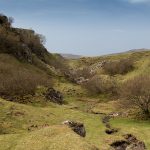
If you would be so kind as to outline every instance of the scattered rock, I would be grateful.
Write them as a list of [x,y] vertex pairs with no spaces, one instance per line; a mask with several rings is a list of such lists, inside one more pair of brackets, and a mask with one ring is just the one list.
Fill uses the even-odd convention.
[[91,66],[91,71],[89,72],[94,73],[95,73],[96,70],[99,69],[103,68],[104,66],[107,62],[108,61],[104,60],[99,62],[98,62]]
[[[102,118],[102,122],[104,124],[106,128],[108,128],[108,130],[112,129],[109,120],[112,118],[109,116],[107,115]],[[106,133],[108,133],[105,131]],[[106,129],[107,130],[107,129]]]
[[63,100],[63,95],[58,91],[57,91],[53,88],[48,88],[45,94],[46,99],[47,99],[53,102],[61,105],[61,103],[62,105],[64,101]]
[[89,79],[85,79],[84,77],[78,77],[80,78],[76,78],[75,81],[78,85],[79,83],[79,85],[89,81]]
[[108,115],[104,116],[102,119],[102,123],[106,124],[110,122],[108,121],[112,118]]
[[112,147],[116,150],[126,150],[126,149],[129,144],[128,142],[124,140],[119,140],[121,141],[115,141],[115,142],[111,144],[111,148]]
[[109,115],[111,118],[116,117],[120,115],[120,113],[116,112],[112,112],[114,113],[110,113]]
[[[134,135],[130,134],[127,134],[123,135],[124,139],[123,140],[119,140],[114,142],[111,144],[109,145],[115,150],[145,150],[146,148],[145,143],[141,141],[138,140]],[[108,129],[105,130],[105,133],[110,134],[112,134],[118,132],[118,129],[114,128],[111,127],[110,123],[110,119],[116,117],[120,115],[120,113],[111,113],[107,115],[105,115],[102,119],[102,123],[106,125],[104,126]]]
[[38,125],[30,125],[32,126],[28,127],[28,131],[35,131],[33,130],[38,129]]
[[125,136],[124,134],[124,138],[129,142],[130,146],[126,148],[128,149],[126,150],[145,150],[146,148],[145,143],[143,141],[139,141],[134,135],[130,134],[126,134]]
[[124,140],[112,142],[114,143],[111,144],[111,148],[112,147],[116,150],[145,150],[146,148],[145,143],[141,141],[138,140],[134,135],[130,134],[127,134],[123,136],[124,138]]
[[119,129],[113,128],[111,127],[110,123],[110,119],[118,116],[120,114],[116,113],[111,113],[107,115],[105,115],[102,119],[102,123],[106,125],[105,126],[107,129],[105,131],[106,134],[113,134],[119,131],[117,130]]
[[119,131],[118,130],[118,129],[113,128],[111,129],[107,129],[104,131],[108,134],[113,134]]
[[75,132],[79,135],[83,137],[87,136],[86,135],[86,131],[83,123],[71,121],[67,120],[68,121],[65,121],[62,123],[68,126]]
[[91,113],[96,114],[107,115],[105,113],[93,111],[94,110],[90,110]]

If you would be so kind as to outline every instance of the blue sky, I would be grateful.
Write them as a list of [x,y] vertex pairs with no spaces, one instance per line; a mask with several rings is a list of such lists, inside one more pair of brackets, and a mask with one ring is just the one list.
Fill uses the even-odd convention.
[[37,32],[42,34],[46,36],[46,47],[50,52],[69,53],[91,56],[100,55],[119,52],[124,51],[131,49],[144,48],[150,48],[150,0],[24,0],[0,0],[0,12],[12,17],[15,19],[14,26],[25,28],[32,28]]

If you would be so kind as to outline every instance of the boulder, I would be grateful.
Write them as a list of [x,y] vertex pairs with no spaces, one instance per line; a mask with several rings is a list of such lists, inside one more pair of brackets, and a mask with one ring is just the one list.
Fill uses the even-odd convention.
[[68,121],[64,121],[63,124],[67,125],[69,127],[76,133],[82,137],[85,137],[86,135],[86,131],[83,123],[71,121],[67,120]]
[[58,91],[57,91],[53,88],[48,88],[45,94],[46,99],[51,101],[52,102],[62,105],[64,101],[63,100],[63,95]]
[[115,148],[113,149],[116,150],[126,150],[126,149],[129,144],[126,140],[118,140],[120,141],[116,141],[111,144],[111,147]]
[[145,143],[144,142],[137,139],[134,135],[130,134],[126,134],[125,136],[124,134],[124,137],[128,142],[130,144],[127,148],[127,150],[145,150],[146,148]]

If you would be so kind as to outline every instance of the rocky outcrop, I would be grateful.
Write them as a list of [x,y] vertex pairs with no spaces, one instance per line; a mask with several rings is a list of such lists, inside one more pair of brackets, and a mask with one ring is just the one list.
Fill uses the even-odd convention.
[[63,95],[58,91],[57,91],[53,88],[48,88],[45,94],[46,99],[51,101],[52,102],[62,105],[60,104],[63,104],[64,100],[63,102]]
[[24,60],[28,62],[28,63],[32,63],[33,62],[32,53],[28,46],[25,44],[20,44],[20,51],[16,51],[14,54],[16,57],[17,58],[20,60]]
[[127,134],[123,136],[124,138],[124,140],[112,142],[114,143],[111,144],[111,148],[112,147],[116,150],[145,150],[146,148],[145,143],[141,141],[138,140],[134,135],[130,134]]
[[105,132],[105,133],[109,134],[113,134],[119,131],[117,130],[119,129],[111,128],[110,129],[106,129]]
[[[116,141],[110,144],[111,147],[115,150],[145,150],[146,148],[145,143],[141,141],[138,140],[134,135],[130,134],[125,134],[124,136],[123,134],[123,139],[121,140]],[[113,134],[117,132],[118,132],[120,131],[116,128],[112,128],[111,124],[110,123],[110,119],[116,117],[120,115],[120,113],[116,113],[114,112],[112,113],[111,113],[107,115],[106,115],[102,118],[102,122],[105,126],[106,128],[105,133],[108,134]]]
[[86,131],[83,123],[71,121],[67,120],[68,121],[64,121],[63,124],[67,125],[69,127],[76,133],[82,137],[85,137],[86,135]]
[[89,79],[92,75],[92,74],[89,69],[89,72],[88,69],[84,68],[82,69],[70,69],[66,72],[64,73],[65,77],[71,81],[72,82],[80,85],[89,81]]
[[98,69],[104,68],[102,67],[108,62],[105,60],[98,62],[93,65],[92,64],[90,71],[91,69],[91,73],[93,73]]
[[13,19],[2,14],[0,14],[0,29],[1,27],[0,34],[0,42],[1,40],[0,47],[0,53],[5,53],[10,54],[14,56],[18,59],[22,61],[26,61],[30,63],[32,63],[32,60],[34,56],[35,56],[45,63],[49,63],[49,62],[46,57],[50,57],[50,55],[47,50],[44,46],[43,44],[45,40],[44,36],[43,36],[39,34],[35,33],[35,31],[27,29],[17,28],[12,27],[11,25],[13,21]]
[[85,79],[84,77],[78,77],[80,78],[76,78],[75,81],[78,85],[79,83],[79,85],[89,81],[89,79]]

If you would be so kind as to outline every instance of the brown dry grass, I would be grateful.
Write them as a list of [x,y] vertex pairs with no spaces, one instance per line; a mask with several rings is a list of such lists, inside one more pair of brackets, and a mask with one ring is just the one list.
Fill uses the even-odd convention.
[[4,54],[0,54],[0,95],[3,96],[11,97],[18,96],[22,96],[30,94],[34,94],[35,90],[37,87],[38,86],[51,86],[52,84],[51,78],[46,74],[39,69],[35,67],[28,64],[22,63],[21,63],[14,58],[14,57]]

